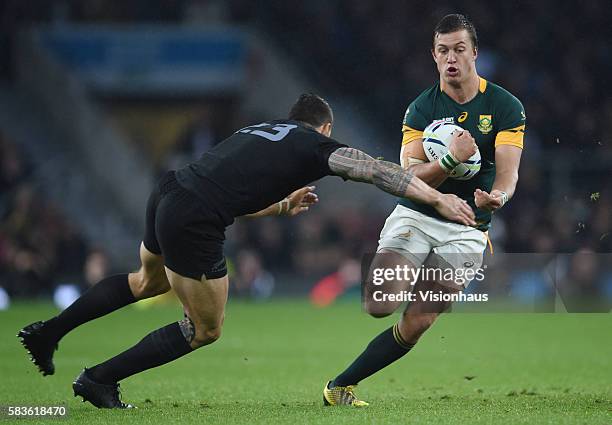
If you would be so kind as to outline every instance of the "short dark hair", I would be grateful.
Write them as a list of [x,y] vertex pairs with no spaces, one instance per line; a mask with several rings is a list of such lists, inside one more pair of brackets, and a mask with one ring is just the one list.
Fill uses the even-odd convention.
[[435,39],[438,34],[445,34],[463,30],[467,31],[471,39],[474,48],[478,48],[478,39],[476,29],[471,21],[465,16],[461,14],[448,14],[441,19],[434,28],[433,43],[435,47]]
[[328,123],[333,123],[333,112],[328,102],[318,95],[311,93],[303,93],[298,99],[292,107],[289,114],[289,119],[304,122],[313,126],[314,127],[319,127]]

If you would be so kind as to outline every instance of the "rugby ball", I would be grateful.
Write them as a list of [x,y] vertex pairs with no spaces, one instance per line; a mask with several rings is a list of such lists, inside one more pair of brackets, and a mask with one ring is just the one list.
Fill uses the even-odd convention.
[[[426,155],[429,161],[436,161],[447,153],[449,148],[452,134],[457,131],[464,131],[461,127],[449,122],[440,120],[433,122],[424,129],[423,136],[423,147]],[[481,165],[481,156],[478,149],[476,153],[465,162],[457,166],[449,176],[450,177],[459,180],[467,180],[472,178],[480,171]]]

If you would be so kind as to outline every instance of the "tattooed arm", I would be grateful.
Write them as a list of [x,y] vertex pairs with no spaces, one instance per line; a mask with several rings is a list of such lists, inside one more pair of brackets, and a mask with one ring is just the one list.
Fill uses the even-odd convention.
[[336,175],[355,181],[373,184],[382,190],[393,195],[406,198],[433,206],[440,214],[449,219],[468,225],[474,225],[474,213],[464,200],[450,194],[443,194],[434,189],[397,164],[375,159],[362,151],[352,148],[339,148],[331,154],[328,161],[330,169]]

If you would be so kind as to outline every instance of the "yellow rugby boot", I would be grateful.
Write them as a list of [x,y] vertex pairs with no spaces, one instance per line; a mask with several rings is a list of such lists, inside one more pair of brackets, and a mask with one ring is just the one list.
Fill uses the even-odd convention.
[[346,405],[356,407],[364,407],[370,404],[357,398],[354,393],[356,385],[344,386],[346,387],[336,386],[332,388],[328,388],[332,381],[329,381],[325,386],[323,392],[323,401],[325,406]]

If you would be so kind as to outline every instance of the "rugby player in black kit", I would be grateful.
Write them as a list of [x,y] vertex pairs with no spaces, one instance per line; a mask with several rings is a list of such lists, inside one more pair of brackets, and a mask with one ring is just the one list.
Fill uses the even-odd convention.
[[451,194],[441,194],[396,164],[375,159],[359,150],[350,148],[330,138],[333,120],[332,110],[326,101],[312,93],[301,96],[291,109],[288,120],[272,121],[243,128],[207,152],[198,160],[177,171],[170,171],[159,181],[147,202],[145,235],[139,251],[142,265],[138,272],[108,277],[91,288],[58,316],[26,326],[17,334],[44,376],[54,374],[53,354],[60,339],[75,327],[139,300],[174,290],[184,307],[185,318],[154,331],[132,347],[102,363],[83,370],[73,383],[74,393],[100,408],[128,408],[132,406],[121,401],[118,382],[139,372],[168,363],[220,338],[228,292],[228,279],[223,249],[225,229],[239,216],[294,215],[318,200],[307,184],[328,175],[373,184],[391,194],[431,205],[443,216],[463,224],[474,225],[472,210],[464,201]]

